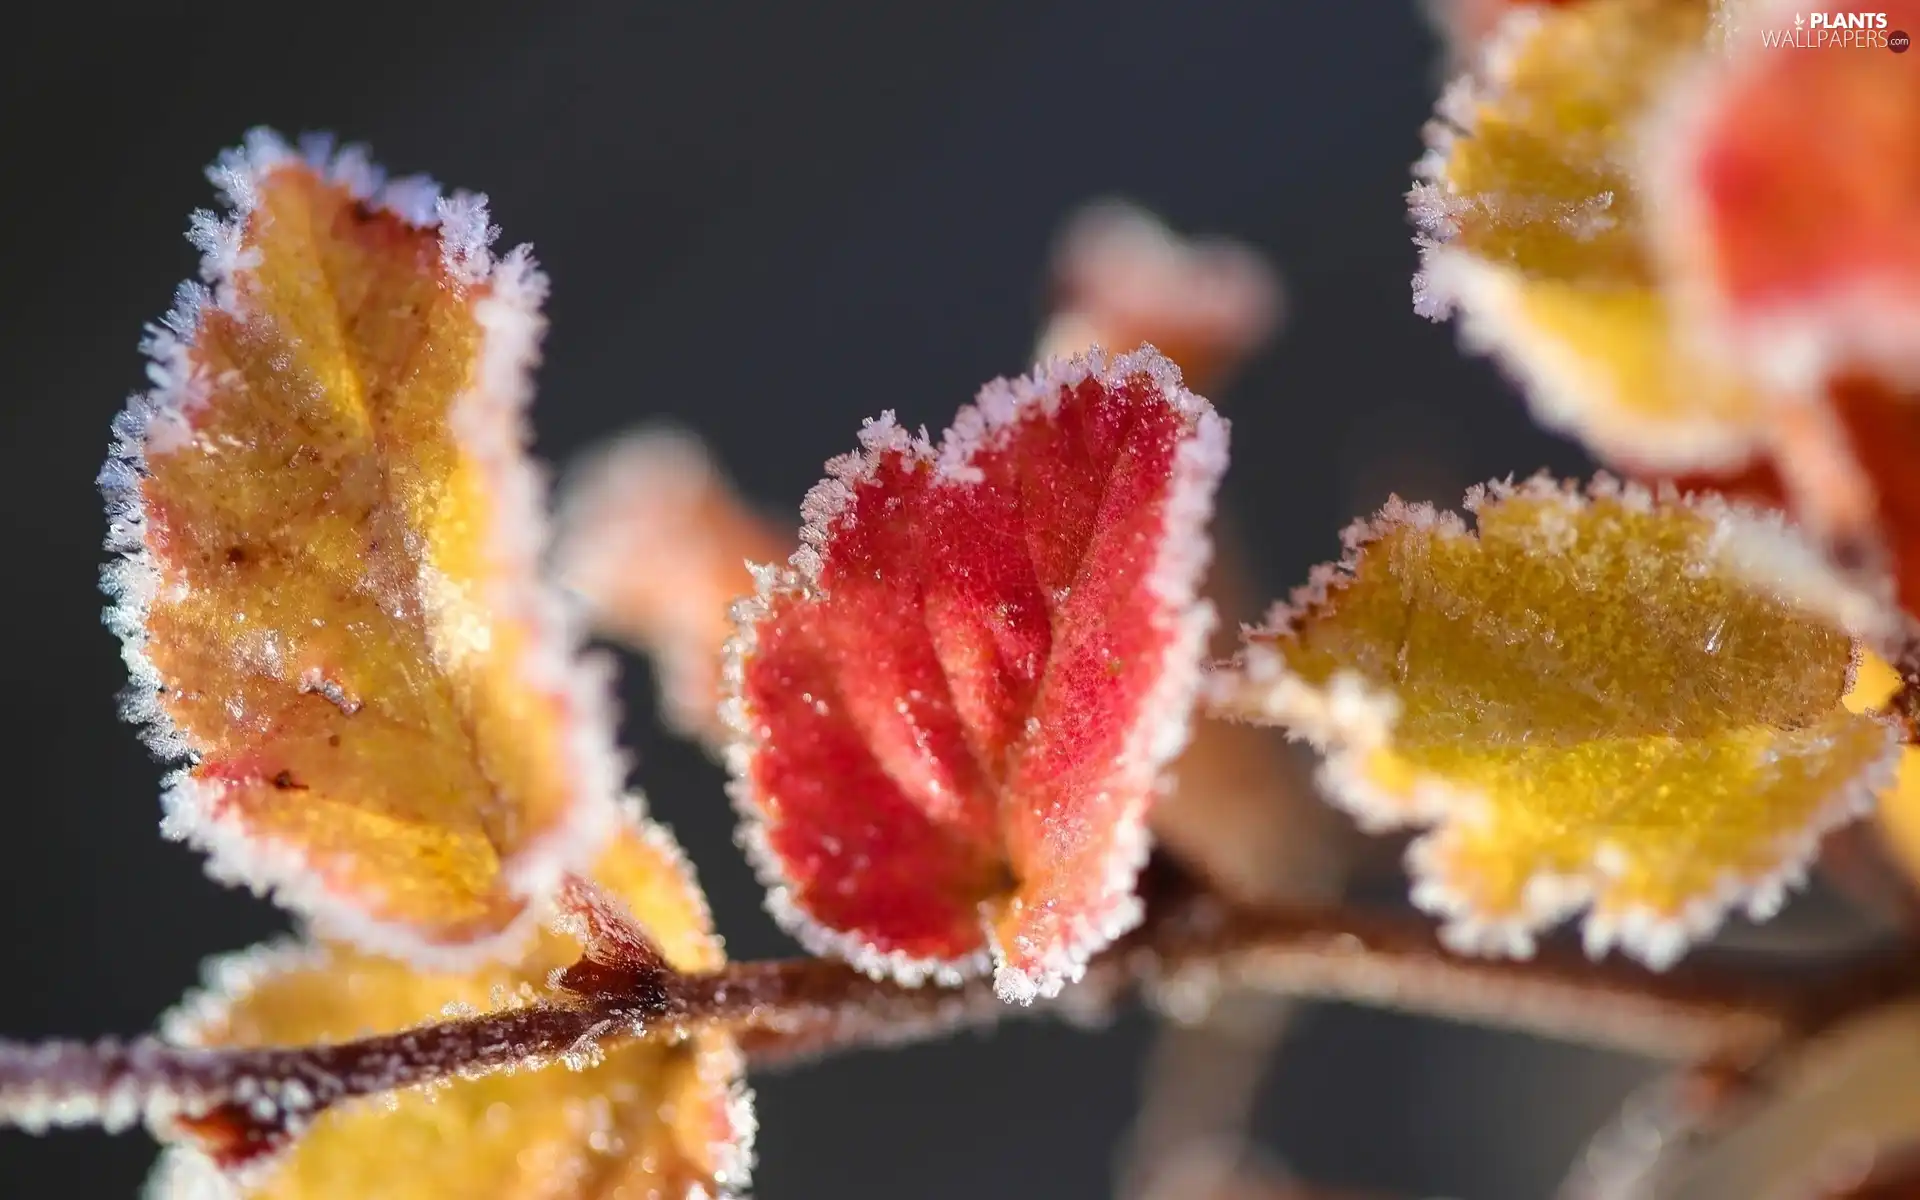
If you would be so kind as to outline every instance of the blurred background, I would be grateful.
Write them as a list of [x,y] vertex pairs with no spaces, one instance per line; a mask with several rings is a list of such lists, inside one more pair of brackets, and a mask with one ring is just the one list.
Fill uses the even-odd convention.
[[[1468,483],[1511,472],[1585,469],[1577,450],[1530,427],[1512,390],[1409,306],[1415,258],[1401,200],[1441,71],[1441,50],[1411,3],[1280,4],[1265,0],[974,0],[966,5],[822,3],[549,5],[131,6],[109,18],[79,4],[42,9],[36,33],[0,44],[0,235],[4,579],[10,628],[0,720],[16,739],[0,868],[0,1033],[14,1037],[141,1032],[193,982],[202,956],[250,944],[284,926],[274,908],[205,880],[198,855],[157,837],[159,770],[116,715],[119,645],[99,624],[102,510],[93,485],[113,415],[144,378],[135,343],[197,261],[182,235],[189,211],[213,200],[199,169],[256,122],[365,140],[388,167],[488,192],[507,242],[533,241],[555,284],[536,421],[541,455],[558,463],[641,418],[672,417],[704,434],[754,499],[787,513],[867,417],[887,408],[938,430],[985,379],[1024,370],[1045,306],[1044,265],[1058,223],[1093,196],[1130,196],[1185,231],[1231,234],[1268,254],[1287,279],[1288,328],[1226,394],[1237,456],[1224,493],[1249,534],[1262,593],[1279,596],[1337,550],[1338,529],[1394,492],[1454,504]],[[1152,1024],[1137,1014],[1096,1035],[1039,1023],[760,1078],[759,1197],[1106,1197]],[[1642,1071],[1629,1061],[1390,1016],[1331,1009],[1306,1013],[1274,1069],[1255,1118],[1261,1142],[1309,1176],[1408,1195],[1534,1200]],[[646,668],[631,662],[622,683],[638,780],[694,857],[736,957],[788,954],[733,843],[720,772],[697,750],[657,732]],[[132,1196],[153,1153],[142,1136],[0,1136],[0,1195],[75,1198]]]

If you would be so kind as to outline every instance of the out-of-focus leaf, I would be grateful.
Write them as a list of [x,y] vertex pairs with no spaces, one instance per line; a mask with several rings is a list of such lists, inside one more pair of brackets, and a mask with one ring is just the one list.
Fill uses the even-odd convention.
[[1018,1000],[1053,992],[1080,973],[1087,957],[1139,919],[1132,881],[1148,847],[1145,820],[1163,767],[1182,747],[1211,613],[1194,595],[1207,558],[1206,523],[1226,452],[1226,424],[1180,384],[1178,370],[1151,350],[1110,361],[1098,353],[986,388],[937,447],[882,418],[862,431],[862,451],[836,461],[804,507],[808,525],[791,570],[765,572],[731,655],[729,716],[740,736],[729,758],[752,852],[770,889],[770,907],[809,947],[909,981],[981,969],[993,951],[1001,994]]
[[1920,1003],[1910,993],[1854,1014],[1810,1039],[1790,1039],[1753,1068],[1722,1079],[1692,1074],[1642,1094],[1595,1143],[1559,1195],[1562,1200],[1786,1200],[1894,1200],[1915,1195],[1915,1151],[1920,1148],[1920,1093],[1911,1084],[1920,1063]]
[[1762,919],[1804,872],[1822,831],[1859,814],[1891,777],[1898,744],[1892,727],[1841,706],[1853,674],[1853,645],[1841,631],[1757,586],[1727,560],[1746,517],[1710,499],[1661,496],[1603,481],[1585,494],[1538,480],[1470,493],[1475,532],[1454,516],[1395,502],[1345,535],[1349,554],[1250,636],[1243,671],[1218,680],[1218,701],[1250,718],[1279,722],[1330,752],[1325,781],[1336,799],[1371,828],[1430,827],[1408,852],[1416,903],[1447,918],[1446,937],[1461,950],[1529,954],[1536,932],[1583,909],[1586,944],[1596,954],[1615,944],[1656,967],[1670,963],[1736,906]]
[[[1897,777],[1893,785],[1882,792],[1876,810],[1879,831],[1893,858],[1913,881],[1920,882],[1920,748],[1909,746],[1902,748]],[[1898,672],[1877,654],[1864,654],[1855,684],[1846,697],[1847,708],[1856,712],[1878,711],[1887,708],[1899,693],[1902,685]]]
[[790,553],[794,538],[749,508],[696,438],[678,432],[654,430],[632,434],[598,452],[570,484],[560,517],[555,567],[562,583],[584,598],[595,626],[653,658],[664,717],[676,730],[714,746],[724,743],[726,731],[718,716],[723,649],[734,629],[730,605],[754,589],[748,564],[780,561]]
[[107,573],[134,680],[129,707],[164,756],[187,759],[168,787],[168,830],[210,850],[215,874],[263,889],[362,947],[442,965],[465,964],[528,930],[529,898],[544,898],[564,872],[589,862],[611,821],[622,775],[603,708],[604,678],[580,659],[555,599],[540,582],[541,482],[525,457],[523,419],[546,285],[524,247],[496,260],[483,196],[442,196],[425,180],[383,182],[358,150],[295,152],[262,133],[210,172],[234,209],[228,219],[194,218],[210,289],[191,284],[150,344],[156,389],[131,401],[102,481],[112,506],[111,546],[126,553]]
[[[1841,5],[1814,15],[1835,26],[1854,16],[1863,28],[1793,28],[1788,9],[1761,5],[1725,59],[1710,60],[1679,92],[1667,120],[1651,130],[1648,182],[1660,256],[1687,336],[1725,363],[1810,410],[1774,423],[1768,442],[1796,516],[1829,543],[1842,567],[1887,562],[1896,576],[1899,603],[1910,613],[1920,612],[1920,485],[1912,465],[1920,449],[1920,190],[1920,77],[1910,56],[1888,52],[1886,36],[1920,27],[1920,3]],[[1766,46],[1785,37],[1803,43],[1792,48]]]
[[[1920,122],[1920,76],[1911,57],[1886,50],[1888,33],[1920,27],[1920,1],[1874,0],[1869,4],[1838,4],[1814,13],[1806,31],[1790,24],[1799,14],[1774,3],[1756,7],[1760,28],[1745,28],[1727,55],[1713,57],[1684,90],[1667,124],[1654,129],[1647,179],[1656,233],[1698,336],[1747,371],[1787,394],[1814,390],[1848,374],[1868,374],[1908,391],[1920,387]],[[1767,46],[1783,37],[1798,37],[1803,46]]]
[[[750,1098],[740,1083],[742,1060],[725,1035],[708,1031],[686,1039],[628,1041],[605,1050],[583,1045],[567,1064],[531,1064],[517,1071],[445,1083],[326,1110],[281,1155],[245,1165],[239,1175],[249,1195],[282,1200],[496,1197],[500,1200],[609,1200],[613,1197],[700,1197],[736,1194],[745,1186],[753,1128]],[[436,973],[334,944],[265,947],[213,964],[207,990],[169,1018],[164,1033],[181,1044],[236,1047],[323,1044],[402,1029],[460,1012],[493,1011],[538,997],[554,1003],[548,977],[579,958],[582,946],[571,935],[546,933],[523,959],[460,973]],[[671,965],[680,970],[713,969],[723,958],[697,885],[670,839],[634,811],[603,854],[590,878],[625,905]],[[158,1177],[155,1200],[196,1197],[197,1181],[220,1175],[217,1166],[189,1145],[170,1149]]]
[[1281,319],[1282,291],[1278,276],[1259,254],[1247,246],[1221,238],[1189,239],[1179,236],[1151,214],[1119,200],[1090,203],[1068,220],[1053,254],[1054,311],[1039,339],[1036,359],[1065,358],[1094,346],[1153,345],[1179,366],[1190,386],[1210,393],[1272,336]]
[[1509,12],[1481,52],[1478,71],[1448,87],[1439,104],[1410,202],[1422,234],[1423,268],[1416,282],[1416,307],[1435,318],[1458,312],[1466,344],[1491,353],[1521,381],[1542,422],[1577,433],[1608,460],[1636,471],[1735,467],[1755,450],[1762,435],[1760,398],[1744,381],[1699,353],[1674,325],[1673,308],[1647,238],[1644,186],[1637,169],[1637,132],[1668,82],[1707,45],[1714,5],[1707,0],[1588,0]]
[[1768,475],[1838,568],[1823,586],[1846,599],[1856,630],[1879,637],[1889,629],[1879,568],[1892,564],[1904,608],[1920,608],[1920,502],[1906,467],[1920,443],[1914,400],[1920,381],[1920,248],[1911,173],[1920,100],[1911,61],[1876,40],[1920,22],[1920,7],[1846,5],[1812,15],[1830,25],[1862,13],[1865,29],[1818,29],[1791,6],[1691,0],[1582,0],[1509,12],[1484,46],[1477,71],[1443,95],[1411,198],[1424,249],[1416,305],[1436,317],[1458,310],[1466,342],[1493,353],[1518,377],[1542,421],[1577,433],[1603,459],[1635,474],[1684,474],[1730,491]]

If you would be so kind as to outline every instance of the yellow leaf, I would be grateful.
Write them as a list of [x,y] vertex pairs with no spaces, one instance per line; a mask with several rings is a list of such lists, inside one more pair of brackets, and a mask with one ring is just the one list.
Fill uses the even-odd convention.
[[1907,747],[1902,749],[1897,778],[1893,786],[1881,793],[1876,811],[1881,835],[1895,858],[1910,880],[1920,882],[1920,749]]
[[1845,698],[1845,704],[1850,711],[1862,713],[1884,709],[1900,690],[1900,676],[1886,660],[1870,651],[1864,651],[1861,656],[1854,681]]
[[150,723],[157,749],[191,763],[170,781],[168,830],[211,850],[214,873],[262,888],[365,948],[460,966],[530,930],[527,901],[590,860],[610,823],[621,780],[598,672],[579,660],[556,598],[539,583],[541,485],[525,456],[523,418],[546,284],[524,249],[493,259],[483,197],[441,198],[418,180],[379,189],[358,152],[300,157],[264,134],[213,172],[236,207],[229,222],[195,218],[213,292],[191,285],[151,346],[159,388],[131,403],[103,481],[116,510],[112,544],[129,555],[108,572],[135,679],[130,715]]
[[[1896,780],[1880,794],[1876,815],[1882,838],[1910,879],[1920,881],[1920,750],[1910,746],[1902,748]],[[1869,652],[1863,655],[1858,677],[1845,702],[1851,711],[1862,712],[1884,709],[1901,689],[1900,675],[1883,658]]]
[[1509,14],[1483,54],[1480,72],[1450,86],[1440,103],[1410,201],[1423,233],[1423,269],[1416,283],[1417,307],[1437,318],[1459,309],[1466,343],[1494,355],[1523,382],[1539,420],[1578,434],[1608,459],[1650,471],[1733,466],[1749,455],[1760,437],[1761,399],[1729,372],[1708,360],[1678,334],[1649,243],[1636,136],[1669,79],[1707,46],[1715,5],[1708,0],[1587,0]]
[[[635,1041],[587,1056],[584,1070],[555,1065],[462,1080],[324,1111],[287,1152],[248,1180],[250,1194],[269,1200],[409,1200],[416,1197],[496,1197],[502,1200],[733,1195],[745,1186],[753,1124],[749,1097],[740,1083],[742,1059],[725,1034],[703,1033],[685,1041]],[[571,936],[547,932],[525,958],[515,964],[490,964],[464,974],[424,972],[405,963],[330,944],[262,948],[213,965],[209,993],[184,1005],[165,1025],[168,1039],[188,1045],[251,1047],[335,1042],[402,1029],[464,1010],[494,1010],[547,993],[548,975],[578,958],[581,946]],[[625,903],[671,964],[680,970],[712,969],[724,959],[696,885],[671,840],[634,810],[593,871],[594,882]],[[155,1200],[192,1196],[192,1181],[214,1170],[193,1148],[169,1150]]]
[[1585,943],[1595,955],[1616,943],[1653,966],[1666,966],[1738,905],[1756,919],[1771,915],[1812,857],[1820,833],[1860,813],[1891,776],[1897,745],[1892,727],[1841,705],[1853,677],[1853,645],[1843,633],[1754,585],[1726,561],[1745,517],[1710,499],[1656,496],[1603,479],[1585,494],[1539,479],[1470,493],[1476,532],[1454,516],[1397,502],[1347,532],[1348,555],[1250,637],[1243,674],[1218,682],[1227,709],[1286,725],[1330,753],[1324,779],[1334,798],[1371,828],[1430,827],[1408,852],[1416,903],[1447,918],[1446,937],[1459,950],[1530,954],[1536,932],[1585,908]]

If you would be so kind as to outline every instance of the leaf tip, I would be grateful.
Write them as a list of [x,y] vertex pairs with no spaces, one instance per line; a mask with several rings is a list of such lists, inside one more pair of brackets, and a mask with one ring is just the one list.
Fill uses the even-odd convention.
[[[490,911],[464,932],[374,909],[385,903],[337,844],[325,850],[242,792],[311,787],[316,773],[335,782],[362,760],[338,747],[380,755],[400,737],[382,712],[326,737],[320,724],[366,708],[354,675],[388,684],[383,703],[434,705],[365,660],[354,604],[373,605],[429,671],[462,677],[458,702],[492,730],[498,718],[545,723],[553,736],[528,749],[482,739],[527,819],[481,832],[473,819],[448,836],[465,839],[457,872],[494,855],[503,895],[540,896],[605,840],[626,769],[614,746],[605,664],[579,654],[579,636],[537,570],[545,542],[544,478],[526,456],[525,412],[543,329],[546,282],[526,246],[495,258],[483,197],[441,194],[428,179],[387,180],[361,148],[310,135],[297,147],[261,128],[209,168],[227,215],[195,214],[188,233],[202,250],[201,283],[188,283],[144,342],[152,385],[118,416],[100,483],[108,507],[107,626],[121,637],[131,679],[123,711],[162,759],[193,763],[168,779],[164,831],[206,849],[216,878],[247,883],[389,952],[426,954],[408,931],[496,948],[519,938],[513,903],[467,895]],[[415,796],[333,832],[343,844],[371,829],[427,837]],[[335,301],[380,305],[379,320],[346,320],[316,300],[307,259],[324,255]],[[371,404],[410,408],[410,438],[373,447],[364,437]],[[403,487],[341,490],[355,461],[398,456]],[[392,367],[391,351],[428,336],[437,355],[406,363],[405,384],[370,377]],[[332,573],[354,576],[326,595],[294,585]],[[236,731],[248,723],[286,736],[245,745]],[[416,744],[447,724],[429,717],[413,723]],[[250,472],[273,483],[254,491],[225,484]],[[220,620],[221,634],[196,614],[225,603]],[[394,536],[368,531],[381,516]],[[492,686],[511,677],[513,698]]]
[[1216,383],[1233,372],[1277,330],[1283,317],[1284,296],[1278,274],[1254,248],[1225,238],[1182,238],[1149,212],[1121,199],[1092,201],[1069,217],[1055,244],[1052,267],[1056,309],[1039,339],[1039,359],[1061,358],[1090,345],[1160,345],[1195,378]]

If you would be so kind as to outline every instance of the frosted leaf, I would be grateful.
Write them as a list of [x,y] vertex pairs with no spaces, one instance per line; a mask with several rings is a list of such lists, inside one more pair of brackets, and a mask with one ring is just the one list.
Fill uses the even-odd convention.
[[725,728],[717,713],[724,646],[733,633],[730,604],[755,590],[749,564],[776,562],[791,552],[793,537],[749,509],[695,438],[666,429],[633,433],[597,453],[569,481],[560,513],[554,568],[562,584],[584,599],[590,621],[598,628],[654,659],[663,715],[674,728],[714,745],[725,741]]
[[1422,7],[1438,33],[1445,39],[1450,66],[1468,62],[1488,37],[1494,34],[1503,20],[1509,19],[1516,10],[1576,3],[1580,0],[1423,0]]
[[1751,583],[1726,562],[1727,545],[1751,518],[1709,499],[1654,494],[1601,479],[1585,494],[1542,480],[1470,493],[1477,532],[1452,515],[1397,502],[1347,532],[1348,555],[1249,636],[1243,669],[1214,681],[1219,704],[1248,718],[1282,724],[1329,753],[1324,778],[1331,796],[1372,829],[1429,828],[1407,854],[1415,903],[1446,918],[1445,938],[1458,949],[1526,956],[1537,932],[1581,911],[1588,950],[1597,954],[1616,944],[1651,965],[1664,968],[1738,906],[1757,919],[1771,915],[1811,860],[1821,833],[1862,813],[1892,776],[1898,741],[1891,725],[1841,706],[1853,676],[1853,645],[1840,630]]
[[[756,590],[755,565],[788,557],[798,536],[781,530],[747,504],[695,437],[677,430],[654,429],[631,433],[593,454],[568,480],[560,515],[555,569],[563,583],[584,600],[592,623],[623,643],[652,657],[664,717],[675,730],[723,748],[727,727],[717,712],[724,642],[733,634],[732,601]],[[1196,727],[1191,745],[1174,766],[1175,786],[1161,797],[1150,815],[1155,833],[1169,850],[1205,870],[1213,882],[1246,899],[1262,897],[1308,870],[1276,870],[1301,843],[1297,812],[1275,798],[1298,785],[1272,734],[1223,721]],[[815,711],[831,709],[826,697],[814,696]],[[1235,611],[1252,612],[1236,600]]]
[[611,822],[624,768],[613,750],[603,666],[581,658],[557,596],[539,582],[543,481],[526,457],[524,419],[546,285],[524,247],[496,259],[480,199],[458,196],[423,216],[417,196],[382,184],[362,151],[311,143],[306,157],[259,131],[211,172],[234,211],[194,221],[209,288],[190,286],[147,342],[156,389],[129,402],[101,480],[109,508],[111,626],[124,637],[133,680],[126,707],[162,755],[187,761],[168,781],[166,831],[209,850],[214,874],[264,890],[359,945],[446,966],[505,951],[529,931],[528,903],[592,857]]
[[1282,316],[1283,296],[1276,273],[1254,249],[1220,238],[1181,238],[1151,214],[1124,201],[1108,200],[1090,204],[1071,216],[1053,252],[1054,311],[1039,340],[1036,359],[1064,358],[1096,346],[1152,344],[1179,366],[1192,387],[1213,388],[1273,336]]
[[1833,11],[1872,13],[1867,30],[1805,31],[1801,39],[1833,43],[1817,49],[1781,49],[1768,43],[1791,33],[1797,10],[1777,2],[1761,5],[1726,55],[1709,56],[1650,127],[1649,206],[1666,267],[1702,340],[1714,351],[1783,393],[1806,393],[1847,374],[1866,374],[1908,393],[1920,387],[1920,201],[1910,179],[1920,156],[1920,78],[1907,56],[1884,52],[1885,33],[1920,26],[1920,3],[1908,0],[1839,6]]
[[1592,0],[1556,6],[1515,6],[1481,48],[1476,71],[1447,89],[1426,132],[1428,147],[1409,200],[1423,253],[1415,306],[1436,319],[1458,313],[1464,345],[1493,355],[1516,377],[1541,422],[1576,433],[1606,459],[1633,469],[1672,471],[1736,466],[1762,441],[1761,398],[1748,383],[1701,355],[1673,321],[1674,310],[1647,244],[1647,205],[1637,163],[1638,131],[1675,73],[1704,51],[1713,6],[1708,0]]
[[1139,919],[1132,881],[1148,847],[1145,820],[1164,766],[1181,749],[1211,611],[1194,596],[1208,554],[1205,527],[1226,453],[1226,426],[1158,353],[1148,349],[1113,360],[1098,352],[985,388],[937,447],[883,418],[863,430],[861,451],[837,460],[803,507],[808,523],[791,570],[766,575],[743,617],[727,673],[738,741],[728,755],[747,845],[770,889],[770,908],[812,949],[909,982],[971,973],[995,958],[1002,995],[1019,1001],[1054,992],[1080,973],[1088,956]]
[[[288,1118],[280,1128],[292,1143],[257,1145],[221,1136],[202,1118],[159,1123],[162,1132],[184,1141],[169,1154],[151,1189],[154,1200],[186,1200],[188,1183],[224,1173],[248,1185],[248,1195],[288,1200],[338,1196],[501,1196],[557,1200],[625,1194],[684,1197],[736,1195],[746,1187],[754,1125],[739,1053],[723,1033],[705,1031],[686,1040],[669,1036],[606,1045],[589,1033],[556,1062],[528,1061],[507,1072],[477,1072],[400,1092],[386,1102],[342,1103],[304,1119],[285,1106],[301,1098],[280,1084],[272,1097]],[[559,932],[544,934],[523,959],[462,972],[436,973],[336,945],[249,953],[212,964],[206,993],[192,999],[167,1022],[166,1036],[182,1045],[221,1047],[325,1044],[398,1030],[441,1017],[447,1006],[495,1011],[501,997],[536,989],[553,1002],[546,980],[579,959],[581,943]],[[723,960],[698,891],[675,847],[634,809],[595,866],[593,894],[615,911],[622,928],[644,930],[651,947],[678,970],[712,969]]]
[[1458,311],[1466,344],[1495,354],[1518,378],[1543,422],[1575,432],[1605,459],[1637,475],[1673,475],[1740,493],[1758,479],[1780,493],[1838,570],[1808,557],[1804,571],[1856,628],[1883,634],[1889,612],[1878,568],[1892,562],[1906,608],[1920,606],[1920,498],[1905,467],[1920,439],[1911,392],[1920,372],[1912,347],[1920,285],[1899,164],[1912,156],[1912,75],[1901,55],[1779,49],[1796,12],[1778,3],[1738,6],[1701,0],[1592,0],[1512,12],[1489,39],[1476,74],[1450,87],[1440,103],[1410,201],[1424,251],[1418,305],[1435,317]]
[[1887,27],[1800,34],[1833,43],[1821,49],[1774,49],[1766,41],[1792,35],[1791,10],[1769,3],[1750,16],[1726,56],[1712,57],[1686,80],[1649,136],[1649,189],[1661,263],[1691,335],[1706,352],[1794,402],[1773,422],[1768,443],[1787,503],[1802,523],[1826,539],[1834,557],[1855,574],[1860,563],[1892,565],[1901,608],[1920,613],[1920,487],[1911,466],[1920,444],[1920,239],[1913,233],[1920,208],[1910,183],[1920,125],[1920,80],[1907,56],[1885,52],[1873,39],[1920,24],[1920,7],[1910,3],[1860,10],[1885,15]]

